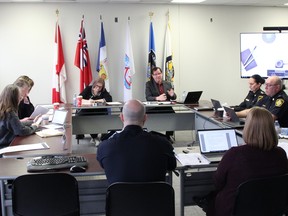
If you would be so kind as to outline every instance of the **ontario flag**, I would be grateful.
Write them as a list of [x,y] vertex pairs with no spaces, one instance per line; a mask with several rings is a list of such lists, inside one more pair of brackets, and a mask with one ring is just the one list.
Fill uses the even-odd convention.
[[55,33],[55,41],[54,48],[55,46],[54,63],[53,71],[52,92],[52,103],[58,102],[61,103],[66,103],[66,94],[65,83],[67,79],[66,71],[65,66],[64,55],[62,46],[62,42],[60,28],[57,20],[56,24]]
[[77,44],[75,57],[74,61],[74,65],[80,69],[80,92],[82,92],[86,86],[87,86],[91,83],[92,79],[92,76],[91,67],[88,49],[88,45],[87,44],[85,31],[84,24],[84,16],[83,16],[80,29],[79,38]]
[[132,46],[131,38],[130,33],[129,20],[127,23],[126,31],[126,35],[125,54],[124,61],[125,65],[124,72],[124,98],[123,96],[124,102],[125,102],[131,99],[132,99],[132,76],[135,74],[134,61]]
[[108,65],[107,53],[106,44],[104,30],[103,23],[101,20],[100,38],[99,44],[98,57],[97,61],[96,70],[98,73],[99,77],[103,78],[105,81],[105,87],[109,92],[109,84]]
[[165,40],[164,55],[164,62],[163,69],[165,72],[165,80],[170,82],[172,85],[173,87],[174,79],[174,67],[172,59],[173,55],[172,49],[171,38],[171,32],[170,23],[168,19],[166,30]]
[[154,34],[153,25],[152,21],[150,22],[149,39],[148,57],[148,61],[147,76],[146,74],[147,80],[150,80],[151,76],[152,69],[155,67],[156,67],[156,62],[155,45]]

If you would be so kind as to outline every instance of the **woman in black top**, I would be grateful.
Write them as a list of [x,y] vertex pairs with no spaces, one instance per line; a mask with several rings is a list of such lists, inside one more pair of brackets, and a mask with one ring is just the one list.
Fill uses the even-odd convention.
[[249,109],[253,107],[256,103],[266,97],[266,96],[265,92],[261,90],[261,86],[265,83],[265,81],[260,75],[256,74],[249,78],[248,82],[250,90],[248,93],[248,94],[242,103],[234,108],[235,111],[237,112],[245,109]]
[[[92,85],[87,86],[79,95],[83,96],[82,103],[85,104],[96,104],[94,103],[106,105],[105,104],[106,102],[110,102],[112,101],[112,97],[105,87],[105,80],[99,77],[93,81]],[[80,115],[108,115],[108,110],[105,108],[102,108],[98,109],[84,109],[78,110],[77,114]],[[98,134],[91,134],[91,136],[93,140],[97,138]],[[84,138],[84,135],[76,135],[76,139],[80,139]]]

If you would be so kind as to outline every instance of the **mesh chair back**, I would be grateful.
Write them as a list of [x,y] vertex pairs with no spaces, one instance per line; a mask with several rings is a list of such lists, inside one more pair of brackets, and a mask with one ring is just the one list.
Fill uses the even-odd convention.
[[243,183],[238,187],[233,214],[235,216],[253,216],[257,215],[266,216],[279,216],[286,212],[288,208],[288,174],[277,176],[249,180]]
[[106,197],[106,216],[136,216],[175,216],[175,208],[174,191],[173,187],[169,184],[165,182],[149,182],[137,183],[120,182],[112,184],[108,187]]
[[12,186],[12,204],[13,214],[17,216],[53,216],[76,216],[80,215],[79,199],[78,192],[78,184],[76,179],[72,176],[68,174],[62,173],[51,173],[47,174],[33,174],[20,176],[15,179]]

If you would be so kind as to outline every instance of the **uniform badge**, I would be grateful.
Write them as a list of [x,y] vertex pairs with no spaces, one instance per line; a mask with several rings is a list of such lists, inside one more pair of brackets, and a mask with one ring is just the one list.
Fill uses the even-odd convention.
[[283,105],[284,101],[284,99],[277,99],[275,103],[276,108],[277,107],[281,107]]
[[257,102],[261,100],[263,97],[263,95],[259,95],[257,99]]

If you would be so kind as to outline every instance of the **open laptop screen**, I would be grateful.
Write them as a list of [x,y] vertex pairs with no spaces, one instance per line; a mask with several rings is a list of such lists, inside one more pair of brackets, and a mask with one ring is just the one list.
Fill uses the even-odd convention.
[[238,146],[238,144],[235,130],[233,129],[212,129],[210,130],[198,130],[199,144],[201,153],[205,154],[206,153],[217,153],[224,152],[228,150],[232,147],[234,146]]

